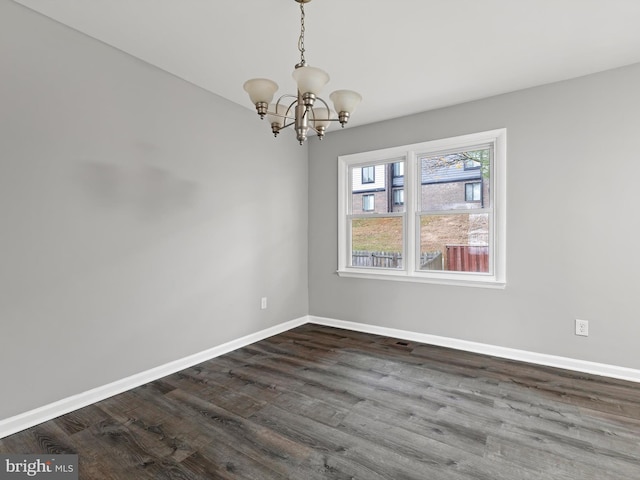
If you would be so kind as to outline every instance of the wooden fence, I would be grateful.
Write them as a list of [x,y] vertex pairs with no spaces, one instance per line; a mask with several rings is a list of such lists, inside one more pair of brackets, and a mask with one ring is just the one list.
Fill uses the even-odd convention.
[[451,271],[476,272],[489,272],[489,246],[446,245],[446,270]]
[[[397,269],[403,268],[402,253],[398,252],[383,252],[361,251],[352,251],[352,261],[351,266],[356,267],[398,268]],[[420,269],[439,270],[443,270],[442,252],[426,252],[421,254],[420,265]]]
[[[450,245],[446,245],[446,254],[444,262],[442,252],[425,252],[420,255],[420,270],[441,270],[467,272],[489,272],[489,246]],[[394,252],[352,251],[352,267],[367,267],[397,269],[403,268],[402,252]]]
[[352,267],[366,267],[389,268],[402,268],[402,254],[399,252],[382,252],[360,251],[352,251]]
[[424,252],[421,254],[420,265],[420,270],[443,270],[443,257],[442,252],[437,251],[435,252]]

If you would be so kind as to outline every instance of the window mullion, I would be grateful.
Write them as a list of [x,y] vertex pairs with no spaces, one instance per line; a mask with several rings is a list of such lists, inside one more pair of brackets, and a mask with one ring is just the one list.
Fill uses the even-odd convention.
[[416,271],[416,252],[419,244],[415,235],[416,227],[416,217],[415,212],[419,209],[417,204],[418,198],[416,185],[417,171],[417,163],[415,151],[410,151],[406,153],[405,180],[405,198],[404,245],[406,260],[406,271],[411,275]]

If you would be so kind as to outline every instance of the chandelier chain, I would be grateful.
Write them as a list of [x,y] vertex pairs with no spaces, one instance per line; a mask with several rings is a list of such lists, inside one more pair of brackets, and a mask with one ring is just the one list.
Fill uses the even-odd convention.
[[305,65],[306,63],[304,54],[305,52],[304,38],[305,30],[305,18],[304,3],[300,2],[301,18],[301,27],[300,34],[298,42],[298,48],[300,52],[300,56],[301,60],[300,64]]

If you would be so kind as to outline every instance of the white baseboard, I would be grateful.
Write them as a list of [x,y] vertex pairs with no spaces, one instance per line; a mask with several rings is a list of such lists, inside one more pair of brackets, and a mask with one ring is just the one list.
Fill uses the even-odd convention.
[[304,316],[260,331],[186,357],[93,389],[23,413],[0,421],[0,439],[65,414],[158,379],[253,343],[304,324],[308,322],[308,317]]
[[408,340],[493,356],[502,358],[558,368],[636,382],[640,382],[640,370],[617,366],[527,351],[474,342],[445,337],[359,323],[314,316],[309,316],[308,321],[312,323],[350,330]]
[[408,340],[514,360],[636,382],[640,382],[640,370],[514,349],[445,337],[359,323],[314,316],[304,316],[240,338],[187,357],[148,370],[94,389],[55,402],[0,421],[0,439],[57,417],[166,376],[224,354],[307,323],[312,323],[350,330]]

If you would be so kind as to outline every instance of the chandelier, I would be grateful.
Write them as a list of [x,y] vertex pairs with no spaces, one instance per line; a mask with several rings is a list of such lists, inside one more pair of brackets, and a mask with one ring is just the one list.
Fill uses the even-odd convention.
[[266,115],[275,137],[283,129],[293,125],[297,139],[302,146],[310,129],[316,132],[319,139],[323,138],[331,122],[339,122],[344,127],[353,111],[362,99],[359,93],[349,90],[338,90],[331,93],[330,98],[337,113],[337,118],[332,118],[333,113],[326,101],[319,97],[319,93],[329,80],[329,76],[325,71],[307,64],[305,58],[304,36],[305,32],[305,18],[304,5],[312,0],[293,0],[300,4],[301,16],[301,28],[298,43],[298,49],[300,53],[300,62],[296,64],[292,75],[297,84],[297,95],[286,94],[281,96],[275,104],[271,103],[278,88],[277,84],[271,80],[263,78],[257,78],[246,81],[243,86],[261,119]]

